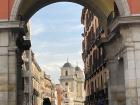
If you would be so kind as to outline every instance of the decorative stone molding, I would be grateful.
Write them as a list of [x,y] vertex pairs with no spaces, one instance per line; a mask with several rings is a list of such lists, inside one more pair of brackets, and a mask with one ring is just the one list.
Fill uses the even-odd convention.
[[22,0],[15,0],[13,5],[10,17],[10,20],[13,20],[11,21],[16,20],[17,12],[19,7]]
[[128,16],[124,17],[118,17],[115,19],[114,20],[109,26],[109,28],[110,32],[115,31],[113,30],[117,29],[117,27],[121,26],[119,25],[128,24],[140,24],[140,16]]
[[24,26],[24,22],[18,21],[0,21],[0,29],[17,29],[25,27]]

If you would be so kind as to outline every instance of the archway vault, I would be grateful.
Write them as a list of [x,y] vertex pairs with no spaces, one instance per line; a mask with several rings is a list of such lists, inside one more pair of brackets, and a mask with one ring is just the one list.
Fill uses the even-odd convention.
[[[60,2],[71,2],[79,4],[88,8],[92,10],[99,18],[104,20],[105,19],[106,19],[108,15],[109,15],[112,10],[113,12],[114,6],[114,0],[18,0],[16,1],[20,1],[19,6],[17,8],[13,7],[16,9],[16,13],[13,14],[17,14],[16,15],[15,19],[17,19],[19,15],[23,17],[23,20],[27,22],[33,14],[35,14],[39,9],[43,8],[43,7],[53,3]],[[14,10],[13,12],[15,12]]]

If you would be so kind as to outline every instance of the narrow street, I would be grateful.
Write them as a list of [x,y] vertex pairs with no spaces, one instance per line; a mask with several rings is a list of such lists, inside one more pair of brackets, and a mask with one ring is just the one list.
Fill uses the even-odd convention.
[[140,34],[140,0],[5,0],[1,0],[0,5],[0,105],[140,105]]

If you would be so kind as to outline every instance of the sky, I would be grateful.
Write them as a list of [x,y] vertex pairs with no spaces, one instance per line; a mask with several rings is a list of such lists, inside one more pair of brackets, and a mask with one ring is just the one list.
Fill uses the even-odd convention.
[[82,52],[82,48],[81,50],[82,45],[82,41],[83,39],[81,35],[83,32],[83,27],[81,23],[81,15],[83,7],[81,5],[73,3],[63,2],[59,2],[61,3],[55,3],[47,6],[38,11],[36,14],[34,14],[30,20],[31,26],[31,32],[32,38],[31,36],[32,44],[32,49],[35,54],[35,57],[42,70],[46,72],[46,74],[51,76],[51,78],[55,83],[59,83],[60,71],[62,66],[67,62],[67,58],[70,63],[74,66],[78,65],[79,66],[83,69],[83,63],[81,54]]

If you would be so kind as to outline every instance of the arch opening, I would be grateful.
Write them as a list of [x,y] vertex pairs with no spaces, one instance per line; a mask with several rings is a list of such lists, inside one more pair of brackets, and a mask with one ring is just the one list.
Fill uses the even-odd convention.
[[[31,27],[32,39],[31,37],[32,43],[32,49],[35,54],[37,54],[37,56],[36,56],[42,68],[46,70],[49,69],[48,72],[50,74],[55,74],[59,72],[52,73],[50,69],[51,67],[52,69],[52,64],[53,62],[55,66],[56,64],[56,68],[55,69],[59,71],[59,67],[65,62],[67,56],[69,56],[71,62],[75,62],[76,64],[76,61],[74,61],[74,56],[79,64],[80,62],[80,67],[83,67],[83,63],[81,64],[82,61],[80,52],[81,46],[80,42],[82,41],[81,33],[83,32],[83,28],[80,22],[80,20],[82,9],[83,7],[73,3],[69,3],[66,2],[62,3],[58,3],[50,5],[49,6],[44,8],[39,11],[31,18],[30,22],[33,27]],[[69,72],[70,71],[65,71],[64,74],[66,76],[70,75]],[[65,65],[64,63],[64,66],[72,66],[70,65],[67,60],[68,65]],[[75,10],[76,13],[71,13],[71,11],[73,11]],[[70,9],[69,9],[70,6],[75,9]],[[65,8],[65,10],[62,10],[62,8]],[[47,59],[47,60],[44,58],[45,56]],[[62,56],[62,53],[63,54],[65,55]],[[49,66],[50,68],[46,67]],[[40,45],[41,47],[41,48],[39,47]],[[42,60],[39,59],[42,58]],[[57,77],[59,77],[58,74]],[[60,58],[61,55],[61,59]],[[59,59],[59,63],[58,61]],[[63,63],[62,61],[63,59]]]

